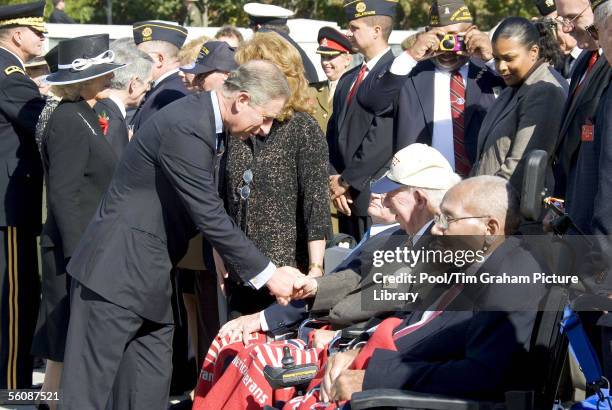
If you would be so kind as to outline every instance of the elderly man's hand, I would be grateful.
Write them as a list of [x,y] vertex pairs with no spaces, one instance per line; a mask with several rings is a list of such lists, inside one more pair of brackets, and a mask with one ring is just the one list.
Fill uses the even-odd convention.
[[327,346],[336,335],[336,331],[332,330],[320,329],[313,330],[314,334],[312,341],[313,348],[322,349],[327,347]]
[[363,383],[365,375],[365,370],[344,370],[335,381],[331,389],[330,399],[336,401],[350,400],[353,393],[360,392],[363,390]]
[[480,31],[477,26],[472,26],[465,32],[464,41],[467,53],[472,57],[476,57],[486,62],[493,58],[492,43],[488,35]]
[[438,28],[432,28],[431,30],[418,34],[417,38],[413,46],[406,51],[417,61],[419,61],[434,57],[439,54],[440,40],[445,33],[444,31]]
[[298,269],[288,266],[277,268],[273,275],[266,284],[271,294],[276,296],[278,304],[285,306],[290,302],[293,291],[293,286],[296,279],[304,277],[304,276]]
[[244,315],[228,322],[222,326],[219,332],[219,337],[223,338],[228,335],[232,341],[242,340],[245,346],[248,345],[248,341],[252,339],[251,334],[261,330],[260,312],[249,315]]
[[330,402],[332,387],[339,375],[351,365],[357,355],[360,351],[360,349],[354,349],[332,355],[328,360],[326,365],[323,379],[321,385],[321,397],[324,402]]
[[340,175],[333,175],[329,177],[329,187],[331,199],[333,200],[338,197],[344,195],[348,192],[348,187],[345,185],[340,183]]
[[303,299],[315,296],[318,288],[318,284],[315,278],[309,276],[305,276],[296,279],[293,284],[293,292],[291,298],[294,299]]
[[334,199],[333,198],[333,203],[337,210],[342,213],[348,216],[352,215],[351,214],[350,204],[354,203],[353,202],[348,191],[343,195],[339,196]]

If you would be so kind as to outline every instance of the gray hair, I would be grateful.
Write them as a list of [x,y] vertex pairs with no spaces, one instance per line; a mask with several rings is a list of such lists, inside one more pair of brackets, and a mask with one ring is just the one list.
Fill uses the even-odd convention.
[[143,51],[162,54],[165,58],[170,60],[174,59],[178,59],[179,48],[173,44],[169,42],[163,41],[153,40],[142,43],[139,45]]
[[461,182],[461,177],[457,174],[453,172],[451,176],[449,177],[450,181],[449,188],[445,189],[433,189],[417,187],[409,186],[405,187],[411,191],[418,190],[425,194],[427,198],[428,202],[431,207],[435,209],[439,209],[443,199],[448,189]]
[[153,63],[153,59],[146,53],[138,49],[131,38],[126,38],[117,40],[111,44],[110,48],[115,54],[115,58],[114,62],[120,64],[129,64],[125,67],[116,71],[114,77],[111,81],[111,89],[120,90],[125,89],[134,77],[144,82],[151,74]]
[[482,215],[490,215],[501,220],[505,219],[505,225],[504,229],[506,234],[514,234],[518,229],[521,221],[520,208],[520,198],[516,191],[508,181],[498,176],[484,175],[466,179],[459,184],[463,188],[470,188],[470,195],[465,197],[465,203],[468,203],[475,213]]
[[605,1],[595,9],[594,14],[594,21],[597,26],[603,26],[607,19],[612,16],[612,1]]
[[253,105],[261,106],[269,101],[281,98],[286,100],[290,97],[291,93],[286,77],[276,65],[268,61],[258,60],[251,60],[230,73],[222,88],[222,92],[224,96],[229,97],[241,91],[248,93]]

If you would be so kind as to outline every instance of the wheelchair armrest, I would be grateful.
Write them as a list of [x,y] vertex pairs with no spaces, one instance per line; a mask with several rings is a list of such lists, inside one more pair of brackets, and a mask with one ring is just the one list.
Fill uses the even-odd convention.
[[495,403],[474,401],[429,394],[393,389],[373,389],[353,394],[350,401],[352,410],[357,410],[386,407],[398,407],[404,409],[443,410],[491,410],[496,407]]

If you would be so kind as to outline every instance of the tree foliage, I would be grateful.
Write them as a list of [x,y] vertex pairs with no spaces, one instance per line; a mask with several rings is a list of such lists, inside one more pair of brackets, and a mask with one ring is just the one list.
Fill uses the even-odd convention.
[[[185,19],[186,9],[183,0],[112,0],[112,18],[114,24],[132,24],[133,22],[150,19],[161,19],[181,22]],[[494,26],[505,16],[532,16],[537,14],[532,0],[467,0],[468,5],[481,29],[488,29]],[[264,2],[273,3],[296,11],[296,17],[336,21],[343,27],[346,22],[342,8],[343,0],[263,0]],[[253,0],[197,0],[201,9],[207,5],[210,26],[220,26],[226,24],[246,26],[249,20],[242,10],[243,4]],[[106,24],[107,0],[65,0],[67,13],[78,22]],[[400,0],[400,7],[396,21],[396,29],[411,29],[426,26],[430,0]],[[32,0],[0,0],[0,5],[24,3]],[[48,5],[46,10],[49,15],[53,7],[51,0],[47,0]]]

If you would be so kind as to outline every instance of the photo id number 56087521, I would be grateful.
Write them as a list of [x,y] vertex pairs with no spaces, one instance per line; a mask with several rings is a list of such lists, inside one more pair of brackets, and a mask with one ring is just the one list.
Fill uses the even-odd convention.
[[32,404],[36,404],[47,401],[59,401],[61,396],[59,392],[55,391],[51,392],[44,392],[39,390],[27,389],[11,389],[9,390],[5,389],[0,391],[0,405]]

